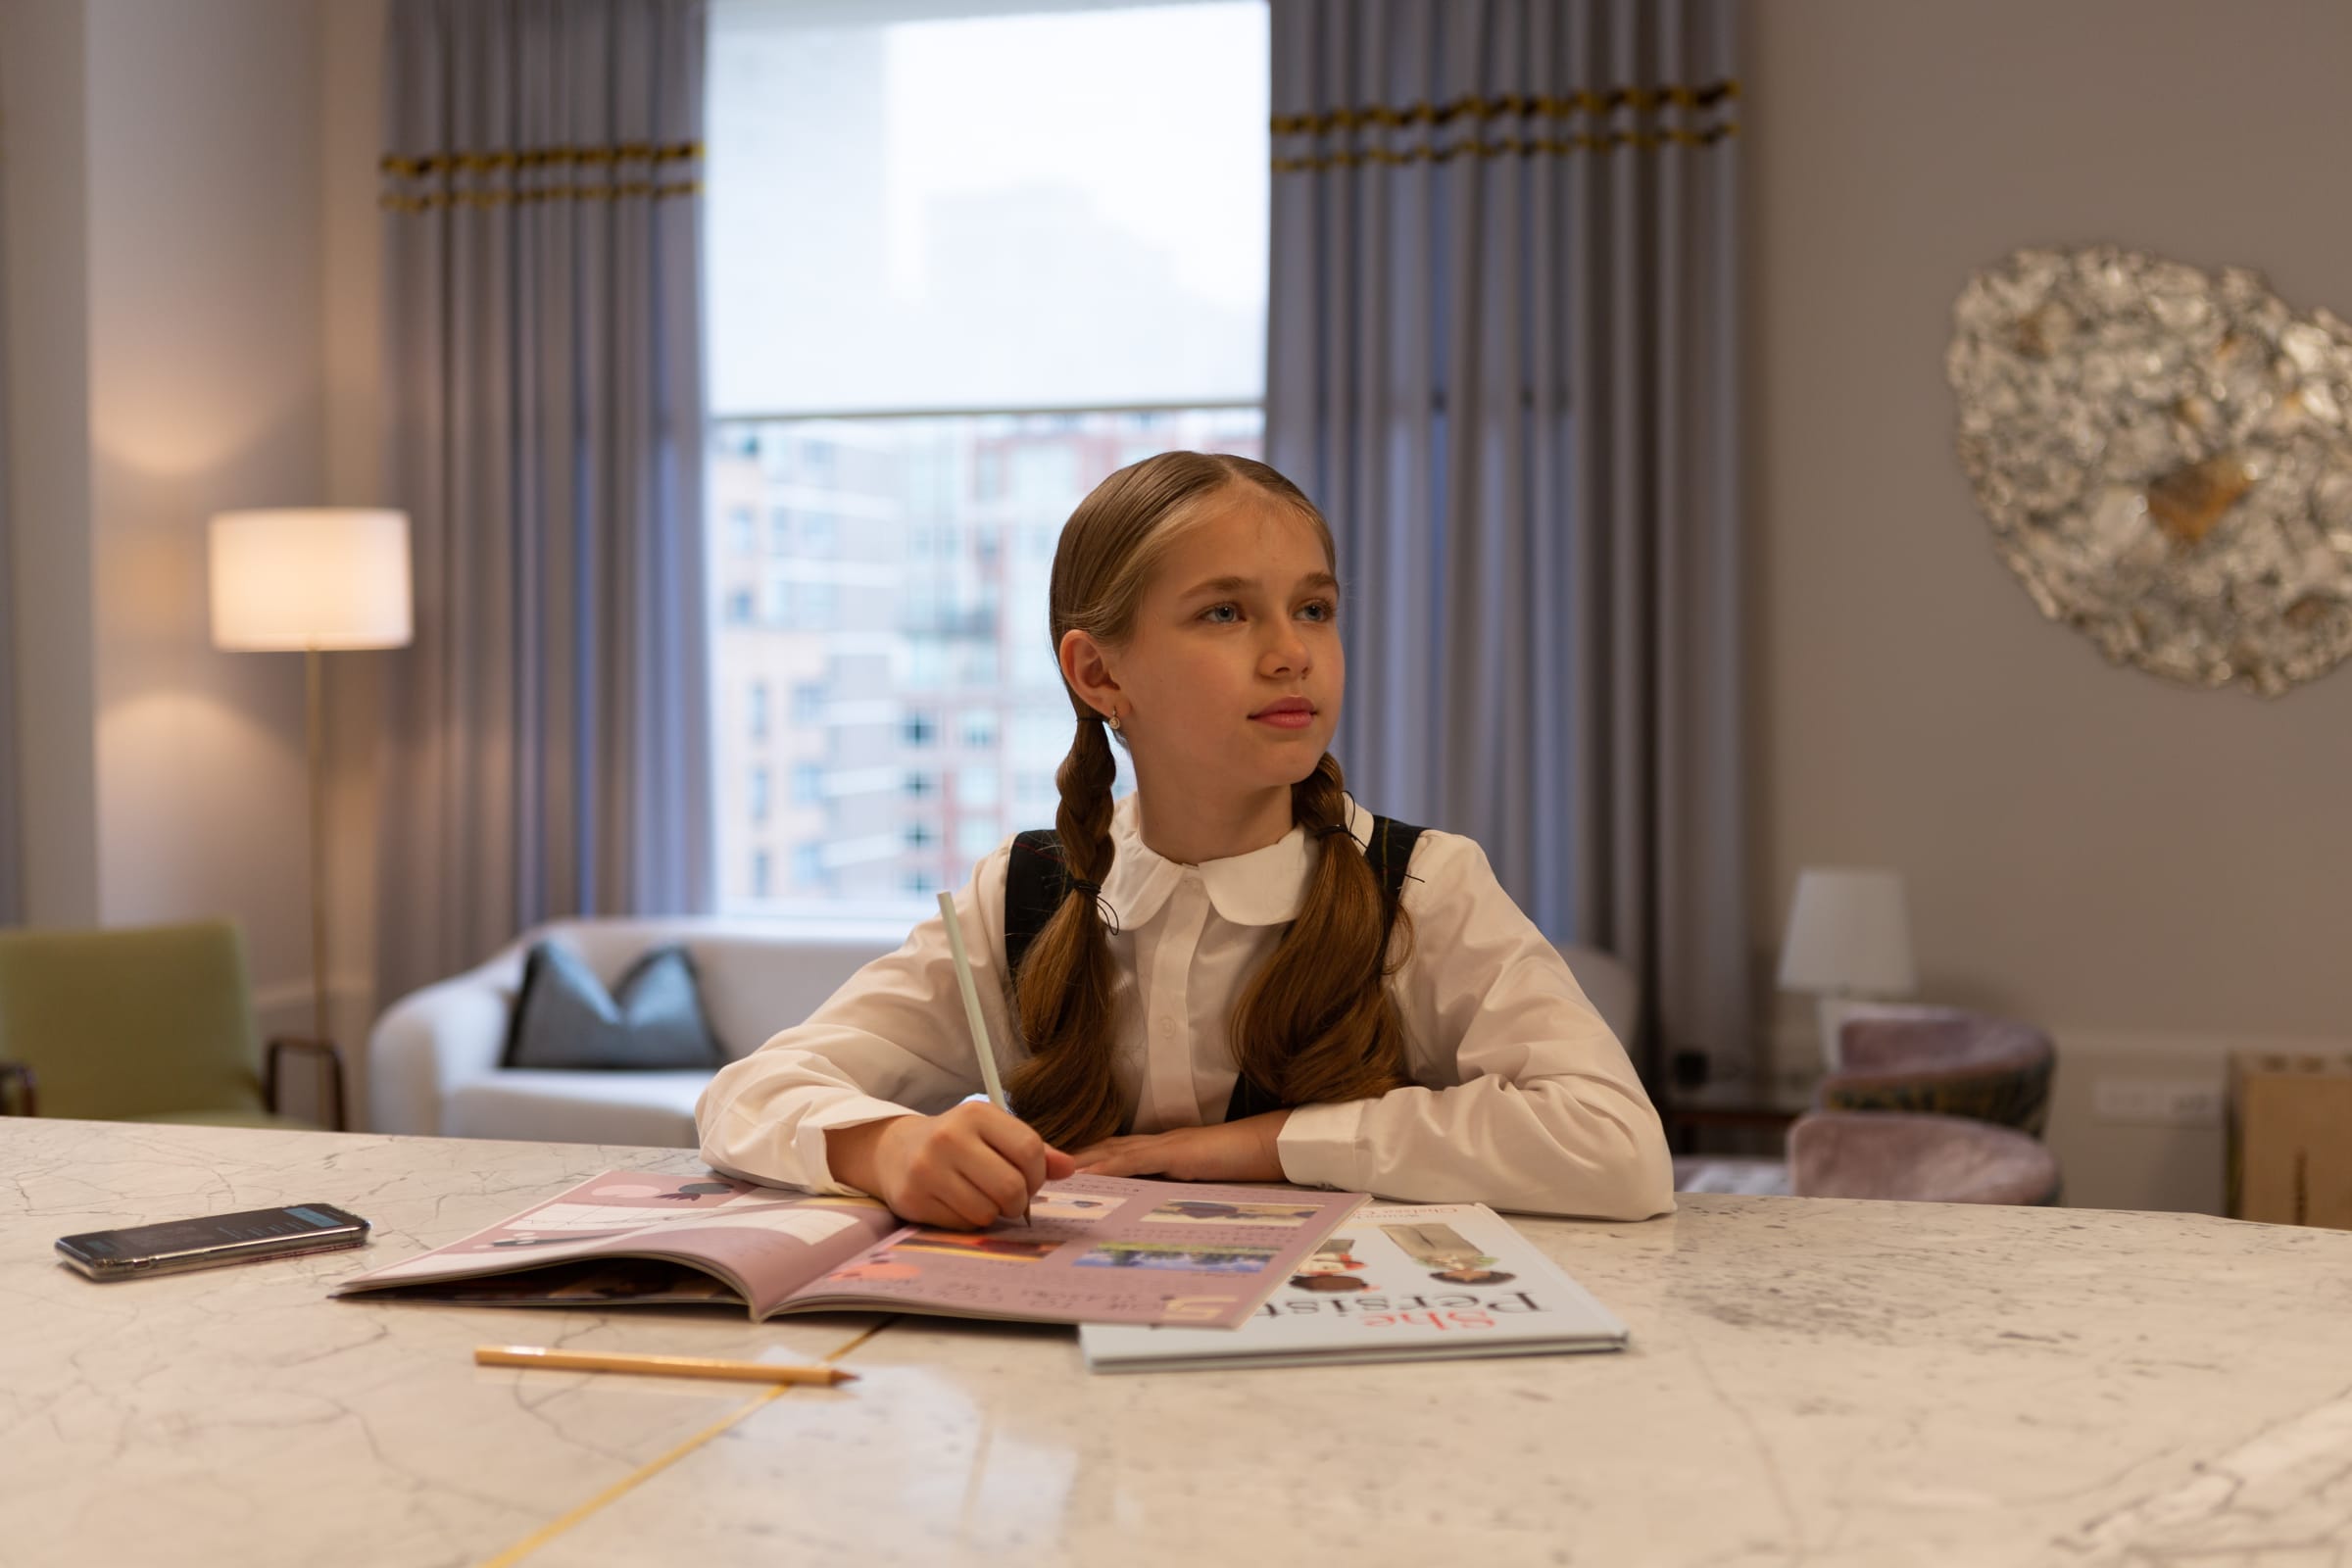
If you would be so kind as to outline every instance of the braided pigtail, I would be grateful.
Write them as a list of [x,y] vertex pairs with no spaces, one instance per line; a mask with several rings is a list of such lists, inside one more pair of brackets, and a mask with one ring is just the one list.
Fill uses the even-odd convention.
[[1409,923],[1399,907],[1392,925],[1380,882],[1348,831],[1344,777],[1336,760],[1326,753],[1311,775],[1293,786],[1294,818],[1317,846],[1316,861],[1298,916],[1236,1004],[1231,1032],[1238,1068],[1254,1084],[1288,1105],[1373,1098],[1407,1083],[1404,1028],[1384,981],[1401,966],[1412,943]]
[[1058,907],[1030,946],[1014,978],[1020,1025],[1031,1054],[1008,1075],[1007,1092],[1014,1109],[1050,1146],[1075,1150],[1115,1133],[1122,1117],[1110,1057],[1113,1029],[1113,964],[1098,892],[1115,858],[1110,831],[1115,761],[1101,720],[1081,718],[1075,740],[1056,776],[1061,798],[1055,822],[1070,884]]

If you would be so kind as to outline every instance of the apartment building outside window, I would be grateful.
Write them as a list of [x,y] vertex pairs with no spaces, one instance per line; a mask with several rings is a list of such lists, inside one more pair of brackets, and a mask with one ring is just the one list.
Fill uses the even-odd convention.
[[1257,455],[1261,444],[1267,136],[1265,7],[1257,0],[1062,8],[1030,15],[991,0],[879,0],[855,8],[781,0],[714,0],[710,63],[707,242],[711,433],[708,466],[721,781],[761,780],[759,799],[721,787],[721,904],[732,912],[919,914],[929,894],[956,884],[1010,830],[1051,824],[1073,719],[1050,648],[1046,595],[1057,530],[1086,490],[1124,463],[1178,446]]

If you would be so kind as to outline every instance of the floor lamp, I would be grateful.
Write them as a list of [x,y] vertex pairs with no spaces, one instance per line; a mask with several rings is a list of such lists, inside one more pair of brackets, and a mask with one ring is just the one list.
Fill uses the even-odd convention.
[[210,526],[210,587],[212,641],[222,650],[304,652],[310,818],[310,879],[315,1029],[318,1042],[332,1040],[328,1028],[324,738],[320,658],[323,651],[404,647],[413,637],[408,517],[405,512],[364,509],[271,509],[219,513]]

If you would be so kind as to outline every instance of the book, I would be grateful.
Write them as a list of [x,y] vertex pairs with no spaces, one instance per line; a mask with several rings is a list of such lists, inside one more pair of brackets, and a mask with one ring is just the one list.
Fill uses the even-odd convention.
[[1089,1323],[1079,1330],[1089,1369],[1100,1372],[1211,1369],[1610,1350],[1624,1348],[1629,1332],[1621,1321],[1489,1207],[1473,1204],[1364,1204],[1319,1242],[1302,1264],[1234,1332],[1202,1332],[1183,1327]]
[[484,1305],[743,1304],[757,1321],[801,1310],[883,1310],[1064,1323],[1181,1324],[1227,1330],[1248,1318],[1366,1196],[1274,1187],[1228,1187],[1082,1175],[1048,1183],[1032,1201],[1028,1220],[971,1233],[906,1224],[871,1199],[808,1195],[728,1179],[614,1171],[600,1175],[468,1237],[344,1281],[332,1295]]

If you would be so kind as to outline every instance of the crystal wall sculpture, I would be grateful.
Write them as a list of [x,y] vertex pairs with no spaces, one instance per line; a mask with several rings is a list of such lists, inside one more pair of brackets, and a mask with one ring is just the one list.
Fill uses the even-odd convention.
[[2192,686],[2241,682],[2270,697],[2324,673],[2352,652],[2352,328],[2324,308],[2300,317],[2242,268],[2211,272],[2144,254],[2104,247],[2073,251],[2023,250],[1974,277],[1959,295],[1945,370],[1958,402],[1958,451],[2001,554],[2046,616],[2083,629],[2110,658]]

